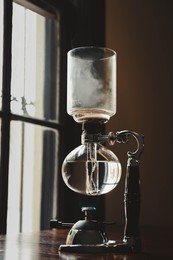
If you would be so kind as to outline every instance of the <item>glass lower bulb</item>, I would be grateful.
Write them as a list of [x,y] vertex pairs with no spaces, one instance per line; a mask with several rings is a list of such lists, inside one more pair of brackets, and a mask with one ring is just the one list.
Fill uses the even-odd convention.
[[81,145],[68,154],[63,163],[62,168],[62,176],[64,181],[69,188],[74,191],[81,194],[86,195],[91,195],[91,196],[104,194],[110,191],[115,188],[120,180],[121,176],[121,165],[116,155],[111,151],[98,143],[87,143]]

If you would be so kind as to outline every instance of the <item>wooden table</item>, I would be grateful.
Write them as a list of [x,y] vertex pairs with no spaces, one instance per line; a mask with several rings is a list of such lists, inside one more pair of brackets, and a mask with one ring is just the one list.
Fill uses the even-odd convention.
[[[63,253],[59,253],[58,250],[60,244],[64,244],[68,230],[66,229],[43,231],[36,233],[29,234],[9,235],[0,235],[0,259],[7,260],[21,260],[56,259],[72,260],[79,259],[84,260],[82,259],[92,260],[90,259],[101,260],[127,260],[131,259],[136,260],[155,259],[159,260],[160,259],[169,260],[173,259],[173,229],[150,229],[146,228],[141,230],[142,242],[142,253],[138,254],[117,254],[113,253],[91,254],[81,254]],[[108,232],[109,238],[112,239],[117,239],[118,236],[121,235],[121,231],[117,228]]]

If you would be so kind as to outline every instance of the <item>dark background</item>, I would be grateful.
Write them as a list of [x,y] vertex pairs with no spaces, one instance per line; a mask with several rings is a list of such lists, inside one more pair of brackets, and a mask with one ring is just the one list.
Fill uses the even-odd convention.
[[[140,161],[141,185],[142,196],[141,203],[141,225],[156,226],[173,226],[173,144],[173,2],[168,0],[129,0],[106,0],[106,46],[113,49],[117,52],[117,114],[111,119],[107,125],[107,131],[114,131],[128,129],[141,133],[145,135],[145,149]],[[106,215],[108,220],[117,220],[118,223],[123,223],[124,218],[123,207],[123,194],[125,169],[120,183],[115,190],[106,196]],[[126,153],[129,149],[133,149],[133,144],[129,145],[116,145],[112,148],[119,158],[125,167],[126,162]]]

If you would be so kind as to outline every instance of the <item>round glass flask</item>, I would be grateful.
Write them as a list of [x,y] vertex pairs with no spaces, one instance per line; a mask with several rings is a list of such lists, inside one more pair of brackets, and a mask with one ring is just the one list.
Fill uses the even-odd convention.
[[107,48],[91,47],[80,47],[70,50],[68,53],[67,83],[67,111],[69,115],[73,116],[74,120],[79,123],[84,121],[91,122],[95,121],[97,122],[104,123],[108,121],[116,112],[116,53],[112,50]]
[[86,195],[91,195],[91,196],[104,194],[114,189],[120,180],[121,174],[121,165],[117,157],[114,153],[98,143],[87,143],[81,145],[69,153],[65,159],[62,166],[62,173],[63,179],[67,186],[74,191],[81,194]]

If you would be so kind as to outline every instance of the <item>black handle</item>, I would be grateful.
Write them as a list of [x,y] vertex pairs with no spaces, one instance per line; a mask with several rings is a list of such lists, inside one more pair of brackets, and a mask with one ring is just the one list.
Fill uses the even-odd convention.
[[125,215],[125,224],[124,237],[124,241],[131,244],[134,248],[134,251],[140,251],[141,249],[140,233],[139,226],[140,205],[140,180],[139,169],[139,165],[137,161],[130,158],[128,159],[126,176],[125,189],[124,199]]
[[126,179],[125,188],[124,200],[125,204],[126,225],[125,230],[125,236],[129,237],[134,236],[139,236],[139,224],[140,204],[140,188],[139,169],[139,165],[127,165]]

